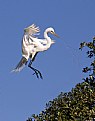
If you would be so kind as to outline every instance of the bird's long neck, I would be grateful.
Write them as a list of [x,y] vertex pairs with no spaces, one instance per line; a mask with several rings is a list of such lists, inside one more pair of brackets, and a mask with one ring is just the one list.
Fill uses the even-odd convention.
[[46,30],[44,33],[44,38],[46,39],[47,43],[44,47],[46,51],[51,45],[51,39],[48,35],[48,32]]
[[48,36],[48,32],[46,30],[44,33],[44,38],[48,40],[50,37]]

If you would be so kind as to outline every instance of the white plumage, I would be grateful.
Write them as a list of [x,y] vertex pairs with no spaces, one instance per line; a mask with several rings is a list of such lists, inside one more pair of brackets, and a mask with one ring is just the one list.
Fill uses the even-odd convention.
[[37,35],[40,31],[39,27],[35,26],[37,25],[32,24],[32,25],[24,29],[24,35],[22,41],[22,58],[16,67],[13,71],[18,72],[16,71],[21,71],[21,70],[27,63],[30,58],[30,63],[28,64],[28,68],[29,67],[35,72],[34,75],[35,73],[38,79],[40,74],[40,78],[42,78],[42,74],[40,73],[41,72],[31,66],[33,61],[34,61],[35,58],[38,52],[44,51],[50,48],[50,47],[54,42],[55,44],[54,40],[51,39],[48,35],[48,33],[50,33],[58,37],[59,37],[55,32],[53,28],[50,28],[52,27],[46,29],[44,32],[44,39],[40,39],[36,37],[36,33]]

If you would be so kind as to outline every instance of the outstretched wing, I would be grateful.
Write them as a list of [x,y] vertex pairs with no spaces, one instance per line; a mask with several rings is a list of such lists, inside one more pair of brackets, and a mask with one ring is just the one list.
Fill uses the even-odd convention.
[[25,34],[27,34],[33,36],[39,33],[40,31],[39,27],[34,24],[32,24],[32,25],[24,29]]

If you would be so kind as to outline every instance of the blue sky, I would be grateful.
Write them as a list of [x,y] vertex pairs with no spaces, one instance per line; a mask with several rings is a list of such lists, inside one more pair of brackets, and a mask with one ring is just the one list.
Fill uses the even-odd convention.
[[[82,78],[85,76],[81,71],[83,67],[89,64],[88,60],[86,54],[85,56],[86,49],[82,52],[78,50],[79,44],[83,41],[90,41],[95,35],[95,0],[77,0],[79,1],[73,0],[25,0],[27,1],[21,0],[0,0],[0,43],[1,41],[0,48],[0,105],[0,121],[24,121],[34,113],[38,114],[41,111],[45,109],[45,104],[49,101],[53,99],[61,93],[59,92],[67,92],[71,90],[77,83],[82,82]],[[49,35],[57,42],[47,51],[39,53],[33,65],[35,67],[41,71],[43,75],[44,80],[38,79],[32,75],[33,71],[26,67],[19,73],[9,73],[17,64],[21,58],[21,42],[23,34],[23,29],[31,24],[34,23],[40,27],[41,31],[40,38],[43,38],[43,34],[44,30],[48,27],[53,27],[58,35],[59,34],[60,38],[57,38],[52,35]]]

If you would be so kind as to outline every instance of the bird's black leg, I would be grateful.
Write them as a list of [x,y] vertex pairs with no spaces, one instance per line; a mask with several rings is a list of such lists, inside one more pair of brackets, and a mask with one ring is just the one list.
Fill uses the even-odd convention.
[[32,60],[30,60],[30,64],[29,62],[28,67],[30,67],[35,73],[32,75],[36,74],[36,75],[38,79],[40,74],[40,78],[43,79],[42,75],[40,71],[36,69],[31,66],[32,64]]

